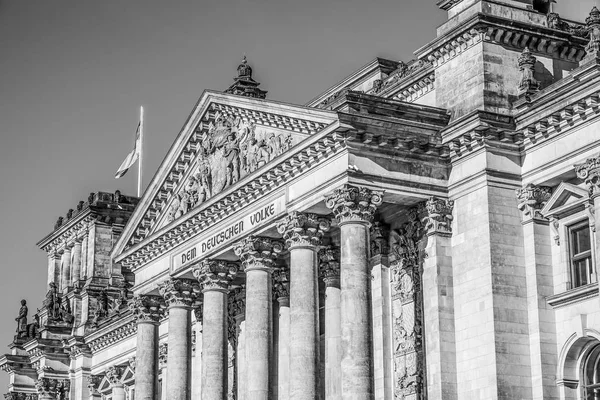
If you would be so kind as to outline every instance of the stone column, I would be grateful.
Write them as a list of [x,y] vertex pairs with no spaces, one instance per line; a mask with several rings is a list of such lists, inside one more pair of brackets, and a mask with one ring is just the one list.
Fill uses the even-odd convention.
[[239,350],[240,329],[239,325],[243,319],[245,311],[245,285],[232,291],[228,297],[228,324],[227,326],[229,346],[229,362],[230,360],[228,379],[228,399],[239,399],[238,392],[239,392],[240,374],[239,372],[240,366],[239,358],[240,354]]
[[159,290],[167,305],[169,318],[168,323],[168,368],[167,385],[168,389],[167,400],[190,400],[191,396],[191,312],[198,298],[200,291],[198,283],[192,279],[180,279],[170,278],[159,285]]
[[392,378],[393,372],[391,326],[391,298],[389,252],[389,229],[384,223],[377,221],[372,224],[370,235],[370,242],[371,252],[370,264],[372,275],[372,292],[373,331],[374,367],[375,400],[393,399],[393,382]]
[[202,378],[202,350],[203,342],[202,338],[203,326],[203,305],[201,304],[194,309],[195,323],[196,340],[194,361],[192,383],[193,386],[192,391],[192,399],[201,399],[202,394],[201,376]]
[[371,276],[369,268],[369,227],[378,206],[382,204],[382,193],[373,191],[363,187],[345,185],[327,197],[326,204],[332,211],[339,224],[341,243],[341,296],[340,303],[341,307],[342,357],[341,365],[342,375],[342,399],[347,400],[372,399],[374,395],[372,343],[372,326],[370,286]]
[[245,321],[246,333],[245,337],[246,359],[246,400],[269,400],[270,376],[270,360],[272,352],[272,323],[271,319],[272,311],[271,275],[278,254],[282,251],[283,247],[281,243],[267,238],[253,237],[247,237],[234,246],[235,254],[239,256],[246,274],[246,317]]
[[227,310],[227,298],[230,283],[236,275],[238,269],[236,265],[225,261],[203,260],[198,267],[192,271],[202,287],[203,297],[203,310],[202,381],[202,399],[209,400],[227,400],[227,364],[228,360],[227,335],[228,317]]
[[87,231],[84,231],[81,243],[81,257],[80,274],[79,279],[84,281],[87,277],[87,268],[88,246],[88,235]]
[[158,357],[159,371],[161,378],[162,383],[160,389],[160,399],[167,399],[167,393],[168,387],[167,389],[168,363],[168,343],[160,343],[158,349]]
[[48,253],[48,275],[47,282],[49,286],[51,283],[55,283],[59,288],[61,283],[60,266],[60,255],[53,251]]
[[82,243],[80,239],[76,239],[75,243],[73,247],[72,257],[71,280],[71,286],[77,286],[79,282],[81,270],[81,261],[82,247]]
[[427,398],[442,398],[450,400],[457,399],[456,347],[454,321],[454,293],[452,263],[452,250],[451,246],[453,201],[432,197],[425,204],[423,215],[425,239],[425,255],[422,270],[423,315],[424,335],[427,358]]
[[62,399],[68,397],[70,389],[70,384],[69,380],[46,378],[41,378],[35,381],[35,385],[38,395],[38,400],[57,400]]
[[341,389],[342,378],[341,373],[341,320],[340,297],[340,281],[339,250],[329,246],[320,250],[319,256],[320,260],[320,274],[326,286],[325,293],[325,398],[328,400],[342,400]]
[[136,367],[135,372],[136,392],[135,394],[136,400],[156,400],[158,393],[158,327],[160,323],[160,319],[164,316],[164,304],[162,298],[158,296],[144,295],[134,297],[131,301],[130,305],[137,323],[136,346]]
[[278,303],[278,321],[277,344],[278,349],[277,356],[278,400],[289,400],[290,378],[290,324],[289,281],[289,269],[277,269],[273,275],[273,294]]
[[70,285],[71,273],[71,247],[65,247],[61,257],[61,291],[65,293]]
[[550,221],[540,215],[540,211],[551,197],[551,187],[540,187],[529,184],[525,187],[516,191],[518,206],[522,213],[525,267],[525,275],[527,290],[527,305],[529,348],[531,363],[532,389],[532,399],[539,400],[555,398],[559,398],[558,387],[556,383],[556,372],[557,368],[555,350],[557,348],[554,310],[548,307],[545,298],[554,294],[551,240],[549,227]]
[[293,212],[281,221],[277,230],[283,235],[290,252],[290,370],[295,372],[291,375],[289,399],[318,399],[319,365],[319,327],[318,304],[318,272],[317,250],[321,243],[321,237],[330,227],[329,221],[314,214],[306,214]]
[[110,383],[112,390],[112,400],[125,400],[125,392],[124,385],[122,381],[122,377],[125,370],[125,368],[120,366],[110,366],[106,371],[106,377]]

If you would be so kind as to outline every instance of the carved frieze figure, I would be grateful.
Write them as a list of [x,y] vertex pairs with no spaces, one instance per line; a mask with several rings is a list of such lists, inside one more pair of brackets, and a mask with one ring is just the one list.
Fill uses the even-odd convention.
[[71,310],[70,302],[66,297],[62,297],[61,305],[59,311],[59,317],[61,321],[65,323],[70,324],[74,321],[74,317]]
[[200,148],[194,168],[183,184],[171,203],[167,220],[172,221],[180,217],[222,190],[236,183],[244,176],[263,166],[272,159],[287,151],[294,143],[290,134],[269,133],[258,130],[255,124],[239,117],[217,113],[214,123],[210,123],[207,130],[203,131],[200,141]]
[[55,320],[59,318],[60,304],[60,299],[58,295],[56,284],[52,281],[49,285],[49,290],[46,295],[44,302],[44,306],[46,306],[47,310],[48,320]]
[[35,338],[39,337],[39,331],[40,325],[39,320],[39,316],[37,313],[33,315],[34,321],[31,323],[27,325],[27,337],[31,339],[31,338]]
[[537,61],[536,57],[531,54],[530,50],[526,47],[520,56],[518,60],[518,64],[521,72],[521,78],[519,84],[519,95],[530,95],[536,92],[540,88],[540,84],[534,76],[535,65]]
[[14,319],[17,323],[17,337],[21,338],[22,337],[27,337],[27,321],[28,309],[26,304],[26,300],[21,300],[21,306],[17,318]]

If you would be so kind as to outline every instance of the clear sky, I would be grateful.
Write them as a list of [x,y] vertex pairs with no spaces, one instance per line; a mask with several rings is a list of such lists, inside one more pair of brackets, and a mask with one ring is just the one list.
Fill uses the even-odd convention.
[[[135,170],[117,182],[113,179],[115,171],[131,148],[140,105],[145,105],[145,183],[153,175],[203,89],[224,90],[229,86],[244,52],[254,69],[255,77],[269,93],[268,98],[286,102],[302,104],[376,57],[410,60],[414,50],[435,38],[435,28],[445,20],[445,14],[435,6],[437,0],[220,0],[216,1],[198,0],[0,0],[0,235],[3,274],[0,283],[0,346],[10,343],[15,330],[20,298],[27,298],[31,317],[39,306],[46,291],[47,257],[34,244],[51,231],[58,216],[63,215],[91,192],[99,190],[135,194]],[[597,0],[571,0],[570,7],[559,4],[556,10],[566,17],[583,20]],[[7,375],[0,372],[0,388],[6,387]]]

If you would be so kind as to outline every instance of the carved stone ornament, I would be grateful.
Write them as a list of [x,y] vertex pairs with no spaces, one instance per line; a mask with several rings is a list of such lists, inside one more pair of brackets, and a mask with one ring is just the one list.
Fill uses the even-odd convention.
[[453,218],[452,214],[454,203],[454,201],[432,197],[425,203],[424,215],[424,219],[423,219],[425,231],[430,235],[439,234],[451,235],[452,231],[452,222]]
[[516,194],[518,202],[518,208],[523,214],[524,220],[527,220],[537,218],[543,218],[540,212],[552,195],[552,190],[550,187],[536,186],[532,184],[529,184],[521,189],[516,189]]
[[245,313],[246,295],[245,286],[241,287],[237,288],[229,293],[229,311],[233,317],[234,316],[244,315]]
[[163,300],[160,296],[146,295],[140,295],[134,297],[129,303],[130,309],[132,310],[134,317],[138,323],[143,322],[147,322],[158,323],[164,316],[165,309]]
[[318,256],[320,261],[319,268],[319,274],[327,286],[335,286],[339,285],[340,273],[340,249],[332,246],[327,246],[320,249]]
[[100,375],[88,375],[87,378],[87,386],[90,393],[90,394],[95,395],[93,394],[98,394],[98,389],[100,384],[102,380],[102,376]]
[[131,369],[131,370],[135,372],[136,366],[136,356],[132,357],[128,360],[128,364]]
[[272,276],[273,282],[272,286],[273,296],[274,299],[281,303],[289,300],[289,288],[289,269],[285,268],[275,269]]
[[283,246],[282,242],[268,238],[261,237],[249,236],[234,245],[233,249],[235,253],[239,258],[245,271],[256,268],[271,270],[275,267],[276,260],[278,256],[283,250]]
[[198,282],[192,279],[170,278],[158,285],[158,289],[161,295],[164,297],[166,305],[169,307],[175,306],[188,307],[194,306],[199,297],[200,289]]
[[377,209],[383,202],[383,192],[379,191],[373,191],[364,187],[357,187],[346,184],[342,187],[335,190],[326,199],[326,206],[332,210],[334,215],[339,223],[358,221],[371,222]]
[[35,381],[35,385],[38,395],[48,397],[52,397],[58,400],[64,400],[68,399],[68,397],[70,386],[70,381],[66,379],[41,378]]
[[211,121],[208,129],[204,129],[200,139],[200,147],[197,158],[192,167],[192,171],[183,183],[171,204],[167,221],[172,221],[180,217],[207,200],[290,149],[293,145],[293,137],[289,134],[280,134],[257,129],[256,125],[239,117],[217,113],[214,125]]
[[122,381],[123,375],[125,371],[125,367],[119,366],[110,366],[105,372],[105,374],[107,379],[110,383],[112,385],[123,385]]
[[575,165],[575,170],[578,178],[583,179],[588,187],[590,197],[600,194],[600,154],[599,156],[587,159],[584,163],[579,164]]
[[5,400],[38,400],[38,394],[34,393],[14,392],[9,392],[4,395]]
[[167,366],[168,352],[168,343],[164,343],[159,344],[158,353],[159,364],[159,368],[163,369]]
[[519,96],[526,95],[530,95],[538,91],[540,87],[540,83],[536,79],[534,76],[535,65],[537,61],[536,57],[532,55],[528,47],[526,47],[520,56],[518,60],[518,64],[521,72],[521,78],[519,84]]
[[201,325],[203,321],[203,304],[201,303],[196,307],[195,307],[193,311],[195,316],[196,321],[198,321]]
[[379,221],[375,221],[372,225],[370,229],[370,244],[371,256],[387,256],[389,253],[389,230],[387,226],[383,223]]
[[590,229],[594,232],[596,232],[596,223],[595,212],[595,208],[594,204],[590,203],[586,203],[585,206],[586,213],[588,217]]
[[202,260],[197,267],[192,270],[193,275],[198,281],[202,287],[202,290],[228,290],[231,283],[238,273],[238,266],[234,263],[217,260]]
[[291,248],[299,246],[320,246],[322,235],[330,229],[331,224],[329,220],[312,213],[308,213],[292,212],[279,222],[277,227],[278,231],[282,235],[285,240],[287,245]]
[[586,24],[589,35],[589,41],[586,47],[586,59],[595,58],[599,56],[600,50],[600,11],[595,5],[586,19]]
[[423,214],[424,207],[417,207],[409,210],[407,216],[407,221],[397,232],[397,243],[391,248],[395,259],[391,264],[392,282],[393,291],[394,295],[403,299],[411,300],[414,293],[414,288],[420,288],[420,270],[421,252],[419,247],[419,243],[423,236],[423,224],[419,214]]

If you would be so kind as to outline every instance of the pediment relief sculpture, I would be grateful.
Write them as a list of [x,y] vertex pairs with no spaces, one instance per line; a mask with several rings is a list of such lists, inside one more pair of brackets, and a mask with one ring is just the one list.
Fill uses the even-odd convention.
[[166,222],[168,223],[180,217],[207,200],[256,170],[290,149],[296,142],[290,133],[277,133],[248,122],[239,117],[218,114],[215,119],[215,124],[211,122],[201,137],[199,151],[192,168],[192,172],[183,183],[171,202]]

